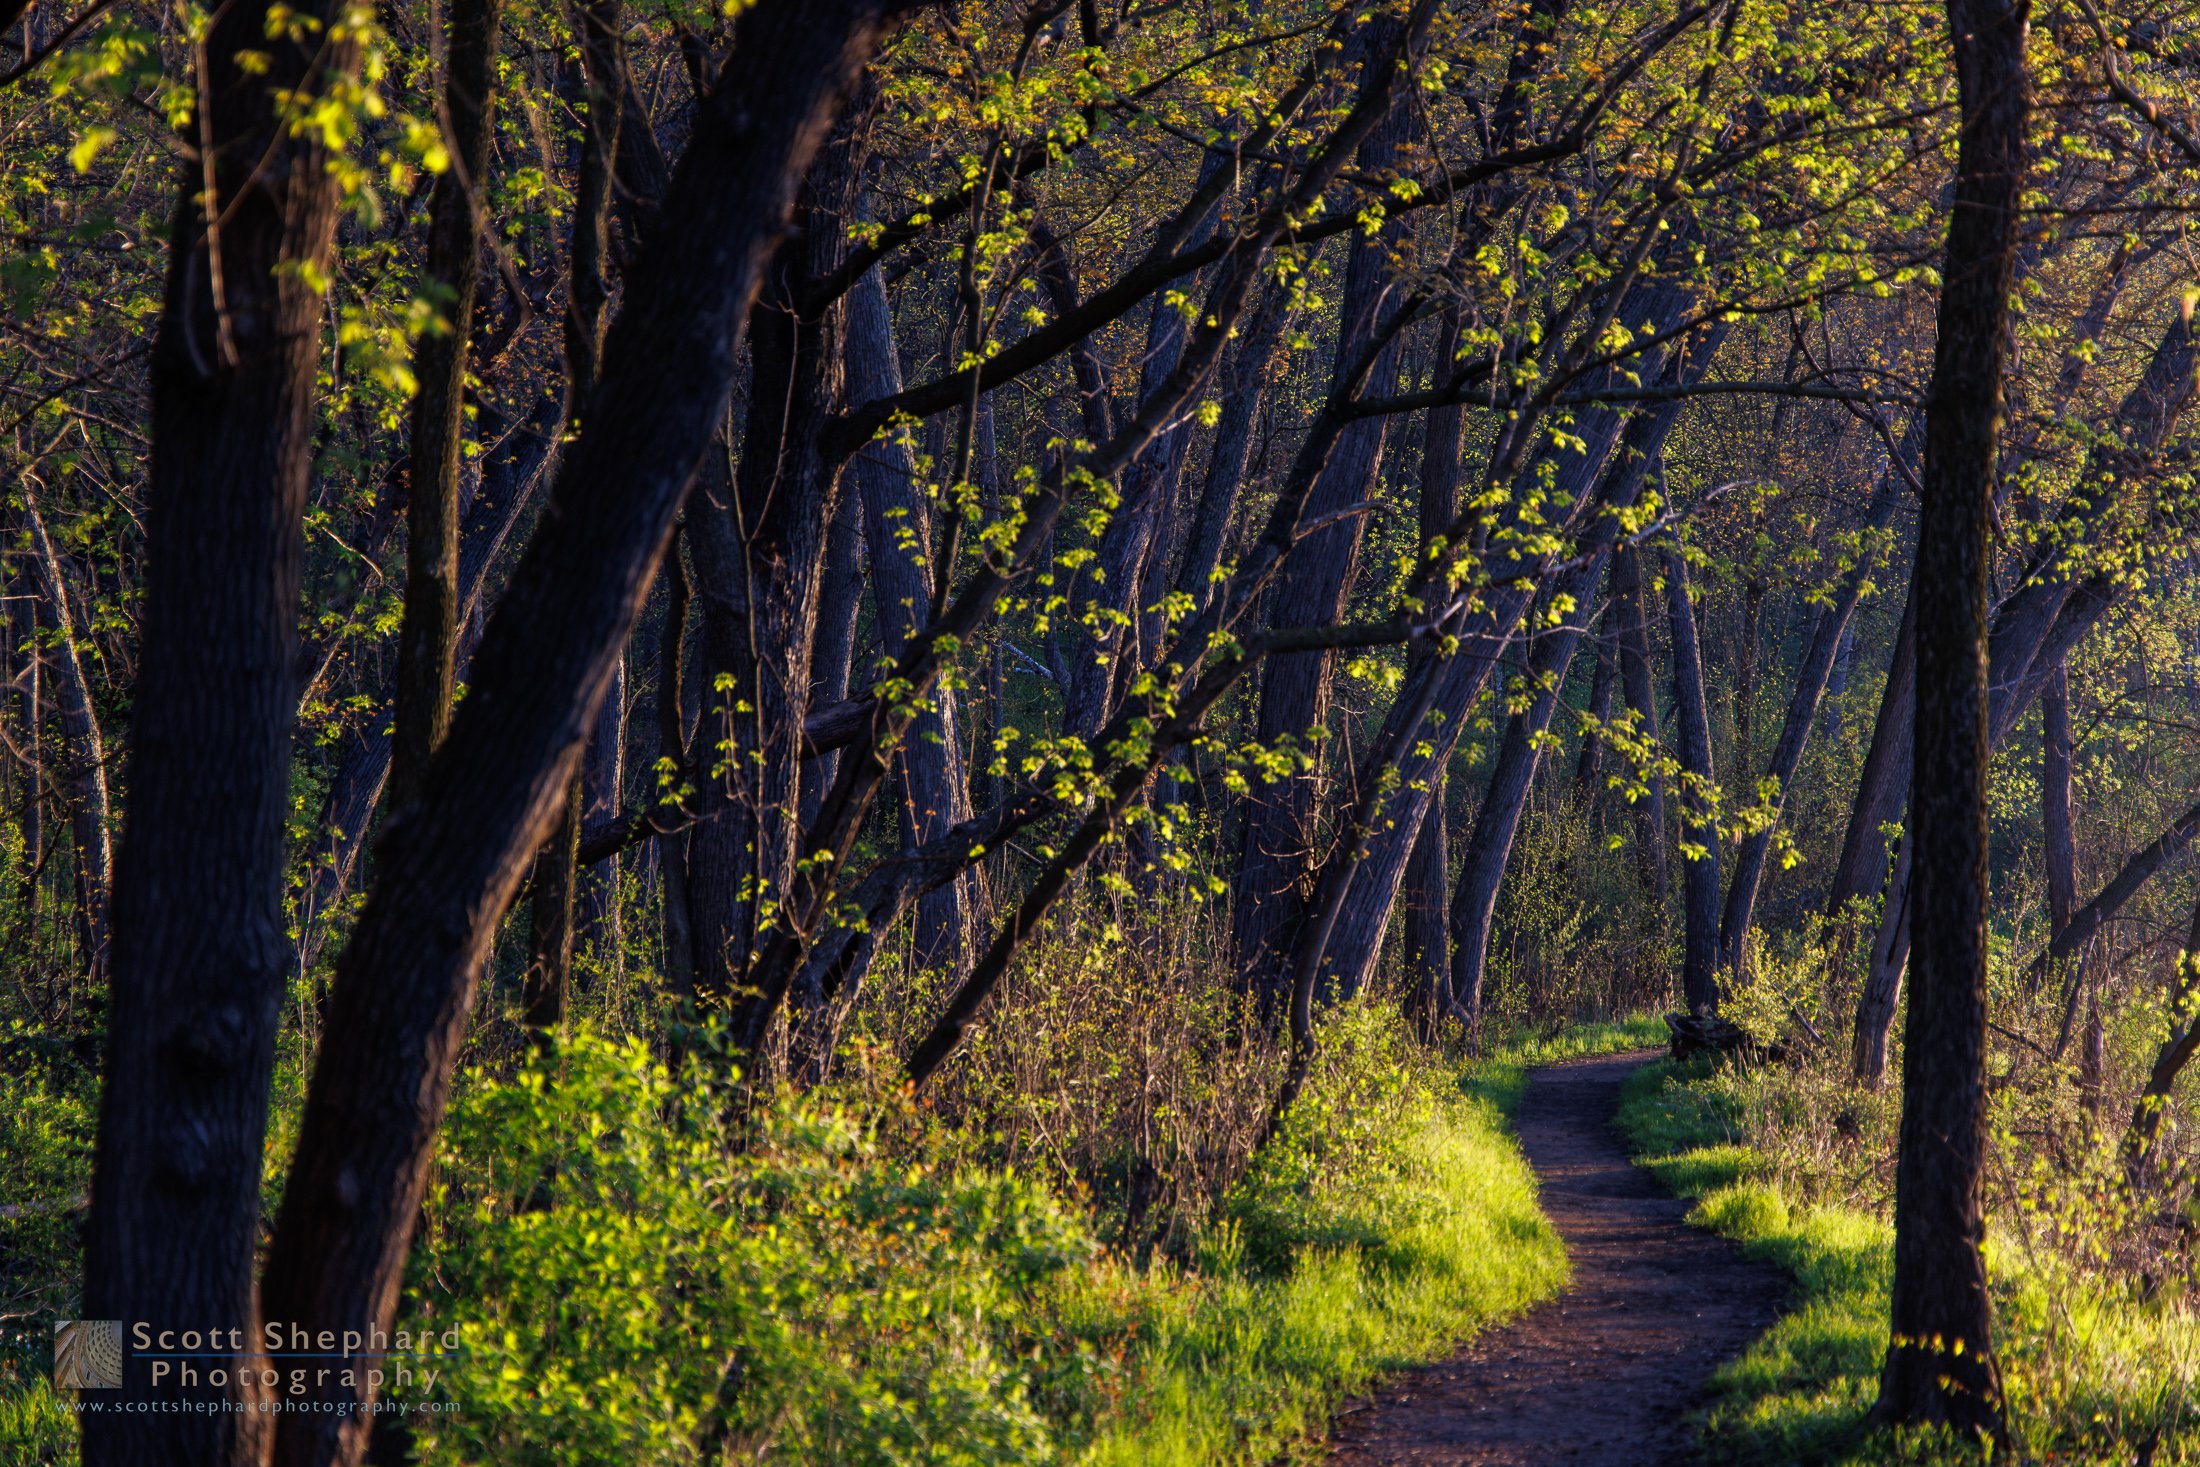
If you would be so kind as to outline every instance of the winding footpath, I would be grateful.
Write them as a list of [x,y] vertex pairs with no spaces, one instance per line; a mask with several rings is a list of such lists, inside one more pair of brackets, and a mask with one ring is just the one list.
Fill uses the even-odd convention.
[[1599,1467],[1648,1467],[1691,1460],[1693,1414],[1707,1402],[1707,1377],[1775,1322],[1787,1286],[1777,1267],[1747,1260],[1734,1244],[1684,1223],[1687,1205],[1664,1194],[1649,1174],[1631,1165],[1612,1123],[1622,1083],[1646,1055],[1603,1056],[1533,1071],[1517,1117],[1516,1131],[1540,1181],[1542,1205],[1566,1243],[1574,1274],[1570,1288],[1504,1327],[1485,1332],[1446,1360],[1392,1377],[1375,1397],[1347,1407],[1332,1433],[1334,1467],[1404,1464],[1594,1464]]

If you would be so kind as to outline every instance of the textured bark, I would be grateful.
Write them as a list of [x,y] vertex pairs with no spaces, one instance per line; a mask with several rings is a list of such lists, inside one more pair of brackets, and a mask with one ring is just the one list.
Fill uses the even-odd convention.
[[1903,978],[1910,947],[1908,857],[1906,844],[1898,855],[1877,926],[1864,985],[1860,993],[1852,1043],[1852,1074],[1867,1089],[1876,1089],[1885,1078],[1888,1042],[1899,1005]]
[[[851,467],[866,540],[871,548],[870,582],[883,655],[891,664],[902,656],[910,639],[932,616],[931,539],[927,504],[904,444],[889,437],[859,452]],[[971,815],[957,701],[951,689],[941,687],[893,753],[897,771],[899,836],[905,852],[934,839]],[[883,282],[873,270],[849,291],[848,367],[850,400],[863,401],[900,391],[900,369]],[[974,938],[967,881],[957,880],[927,895],[918,903],[912,955],[920,967],[964,965]]]
[[[696,112],[690,139],[607,343],[591,412],[598,428],[570,446],[544,518],[484,635],[449,734],[430,766],[420,802],[388,826],[377,849],[377,879],[338,974],[262,1283],[265,1314],[314,1330],[389,1329],[437,1129],[483,961],[533,852],[548,833],[687,487],[727,407],[738,349],[766,254],[784,229],[795,184],[876,31],[881,9],[866,0],[816,0],[798,10],[767,4],[742,11],[725,74]],[[356,1464],[370,1416],[356,1410],[285,1413],[278,1428],[276,1461],[286,1467]],[[367,1393],[322,1382],[308,1397],[361,1406]],[[256,1197],[261,1155],[253,1145],[247,1192]],[[204,787],[192,791],[193,820],[205,822]]]
[[[861,606],[867,590],[861,496],[844,491],[839,497],[827,538],[812,662],[811,710],[826,708],[848,700],[855,671],[856,637]],[[838,770],[837,749],[818,752],[813,766],[803,772],[801,794],[804,825],[814,820],[819,800]]]
[[[1456,992],[1452,979],[1452,913],[1445,889],[1449,878],[1448,761],[1434,768],[1428,806],[1406,867],[1403,892],[1408,990],[1419,1011],[1425,1035],[1433,1039],[1456,1005]],[[1448,406],[1431,409],[1425,417],[1417,527],[1421,543],[1429,545],[1447,533],[1457,518],[1462,449],[1463,411]],[[1446,310],[1434,340],[1432,380],[1452,381],[1460,327],[1459,313]],[[1416,647],[1411,655],[1422,659],[1434,654],[1428,647]],[[1426,610],[1435,611],[1433,596],[1423,599]],[[1470,1009],[1466,1016],[1470,1025],[1476,1016]]]
[[[214,13],[198,49],[195,107],[179,142],[197,162],[181,177],[164,297],[150,357],[151,441],[143,634],[133,697],[127,820],[115,876],[108,1043],[86,1249],[85,1316],[189,1325],[241,1343],[222,1367],[259,1358],[253,1280],[267,1107],[286,951],[281,904],[303,539],[324,281],[329,276],[338,191],[316,129],[292,130],[274,96],[279,88],[314,98],[349,79],[357,44],[328,38],[333,8],[309,2],[270,40],[271,6],[247,0]],[[84,1416],[83,1461],[137,1467],[251,1461],[270,1418],[250,1408]],[[160,1391],[163,1399],[257,1401],[257,1386]],[[123,1401],[154,1395],[144,1357],[126,1354]]]
[[[1798,670],[1779,739],[1765,773],[1777,789],[1773,806],[1775,822],[1786,801],[1824,695],[1829,691],[1841,650],[1850,645],[1852,616],[1877,565],[1876,555],[1866,552],[1843,578],[1831,602],[1820,610]],[[1745,961],[1748,932],[1776,826],[1744,836],[1738,849],[1720,926],[1721,965],[1739,974]],[[1887,528],[1899,501],[1903,476],[1891,465],[1881,478],[1867,508],[1864,527],[1875,534]],[[1923,445],[1906,441],[1898,452],[1906,453]]]
[[487,187],[501,0],[451,0],[444,70],[443,116],[449,165],[436,179],[431,201],[424,285],[437,292],[441,328],[421,335],[415,354],[416,389],[410,419],[410,482],[407,506],[407,575],[400,633],[391,786],[396,804],[412,800],[425,766],[448,726],[455,681],[460,607],[460,483],[469,334],[479,273],[481,206]]
[[74,851],[79,935],[86,976],[95,987],[106,982],[110,940],[110,891],[112,862],[109,829],[110,812],[105,746],[89,684],[80,657],[81,622],[71,604],[66,575],[26,479],[23,486],[25,511],[33,542],[35,575],[54,624],[55,691],[66,747],[69,810]]
[[[1095,445],[1107,442],[1114,434],[1113,409],[1104,365],[1092,335],[1082,336],[1069,350],[1080,410],[1080,421],[1086,440]],[[1032,240],[1037,247],[1036,268],[1038,278],[1056,315],[1066,317],[1078,311],[1079,293],[1074,265],[1068,246],[1043,221],[1032,227]]]
[[10,567],[6,613],[8,629],[10,685],[15,691],[21,786],[18,817],[23,849],[23,874],[18,895],[29,912],[38,912],[40,904],[39,874],[44,868],[46,786],[44,773],[43,730],[46,709],[43,696],[44,664],[40,645],[38,607],[42,599],[35,570],[20,564]]
[[[1262,747],[1297,750],[1308,767],[1261,787],[1246,803],[1233,915],[1234,942],[1242,980],[1271,1014],[1278,1003],[1290,929],[1302,907],[1319,839],[1315,818],[1326,786],[1324,740],[1335,653],[1314,651],[1273,657],[1262,674],[1255,738]],[[1272,628],[1333,624],[1343,613],[1358,561],[1367,516],[1352,513],[1309,535],[1295,547],[1270,595],[1265,623]],[[1375,335],[1401,227],[1395,222],[1374,238],[1355,237],[1346,265],[1331,395],[1349,395],[1358,384],[1351,379],[1376,343]],[[1387,416],[1354,419],[1339,432],[1304,508],[1306,522],[1336,515],[1375,497],[1387,430]],[[1363,144],[1357,167],[1377,173],[1392,165],[1412,123],[1401,103]],[[1371,392],[1384,396],[1396,388],[1398,342],[1395,335],[1380,343],[1365,379]],[[1364,56],[1379,55],[1381,37],[1369,35]]]
[[1684,555],[1670,544],[1661,551],[1671,638],[1677,740],[1681,771],[1681,827],[1684,841],[1701,847],[1698,852],[1683,851],[1684,958],[1682,977],[1683,996],[1692,1014],[1715,1013],[1718,1004],[1719,912],[1719,854],[1722,842],[1711,797],[1715,784],[1700,647]]
[[1905,1035],[1890,1347],[1873,1418],[1883,1423],[1943,1423],[1964,1434],[2000,1436],[2002,1397],[1982,1254],[1985,1105],[1989,559],[2012,284],[2030,90],[2025,61],[2026,9],[1997,0],[1949,0],[1959,92],[1959,157],[1927,409],[1925,464],[1915,576],[1917,686],[1910,828],[1912,984]]

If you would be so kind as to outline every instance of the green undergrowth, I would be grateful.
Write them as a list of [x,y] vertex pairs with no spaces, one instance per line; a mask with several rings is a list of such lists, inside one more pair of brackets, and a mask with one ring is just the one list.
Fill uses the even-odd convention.
[[[1717,1463],[1790,1464],[1974,1463],[1988,1460],[1983,1448],[1927,1434],[1874,1432],[1866,1426],[1886,1348],[1893,1234],[1887,1221],[1850,1206],[1799,1202],[1773,1180],[1761,1155],[1739,1142],[1742,1096],[1730,1076],[1661,1061],[1629,1077],[1617,1121],[1643,1165],[1675,1194],[1696,1202],[1689,1221],[1739,1241],[1749,1255],[1779,1264],[1795,1281],[1785,1315],[1743,1355],[1717,1373],[1703,1433],[1707,1459]],[[2176,1303],[2149,1303],[2027,1256],[1998,1230],[1987,1250],[2013,1441],[2000,1462],[2200,1464],[2200,1420],[2195,1417],[2194,1384],[2200,1376],[2200,1324]]]
[[1505,1099],[1529,1063],[1643,1044],[1642,1024],[1616,1024],[1511,1043],[1461,1076],[1407,1040],[1393,1012],[1356,1006],[1329,1020],[1314,1073],[1279,1134],[1219,1204],[1190,1247],[1141,1259],[1102,1245],[1100,1224],[1073,1185],[983,1164],[985,1151],[890,1087],[856,1082],[772,1102],[731,1137],[695,1086],[677,1081],[636,1042],[578,1035],[550,1062],[505,1079],[470,1076],[455,1100],[410,1293],[419,1318],[469,1346],[443,1385],[462,1410],[423,1419],[416,1442],[425,1464],[766,1462],[1212,1464],[1313,1460],[1336,1404],[1383,1372],[1423,1361],[1558,1290],[1567,1275],[1563,1247],[1538,1207],[1532,1174],[1504,1125]]

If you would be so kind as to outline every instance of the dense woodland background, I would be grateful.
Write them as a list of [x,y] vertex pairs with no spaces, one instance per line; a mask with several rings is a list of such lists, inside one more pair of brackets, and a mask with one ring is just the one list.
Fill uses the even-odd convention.
[[[1985,1323],[1981,1207],[2053,1275],[2181,1319],[2194,1203],[2182,1070],[2200,1039],[2194,834],[2200,834],[2200,635],[2193,488],[2199,19],[2173,0],[1895,6],[1744,0],[1382,0],[1377,5],[436,0],[420,5],[0,1],[0,406],[6,630],[0,773],[0,1319],[23,1330],[0,1385],[29,1459],[76,1450],[40,1374],[52,1318],[463,1320],[487,1342],[466,1425],[368,1432],[366,1416],[84,1418],[85,1461],[430,1460],[1040,1460],[1153,1418],[1158,1304],[1369,1238],[1423,1164],[1490,1198],[1527,1195],[1501,1148],[1430,1161],[1459,1060],[1576,1022],[1672,1009],[1686,1034],[1762,1067],[1735,1115],[1790,1185],[1942,1240],[1972,1279],[1917,1340]],[[1911,1390],[1897,1349],[1880,1418],[2180,1451],[2192,1374],[2043,1394],[2017,1346],[2007,1405],[1981,1331],[1966,1362]],[[1912,1109],[1954,1142],[1897,1146],[1912,928],[1935,1020],[1912,1019]],[[1237,1402],[1216,1459],[1320,1421],[1297,1397]],[[1098,1258],[1121,1272],[1076,1307],[1031,1291]],[[1015,1362],[1074,1337],[1097,1387]],[[1913,771],[1938,820],[1906,842]]]

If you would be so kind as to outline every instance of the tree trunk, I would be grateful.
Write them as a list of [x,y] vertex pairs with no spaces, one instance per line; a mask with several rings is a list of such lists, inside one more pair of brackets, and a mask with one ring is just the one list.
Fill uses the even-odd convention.
[[2000,0],[1949,0],[1959,91],[1959,161],[1940,303],[1934,372],[1928,392],[1925,465],[1915,574],[1917,694],[1910,826],[1912,985],[1905,1036],[1890,1347],[1873,1419],[1888,1424],[1945,1424],[1961,1434],[2001,1438],[2001,1398],[1983,1256],[1982,1178],[1986,1143],[1985,1091],[1989,569],[1996,462],[2030,89],[2025,60],[2026,10]]
[[1911,728],[1915,699],[1915,597],[1907,600],[1887,673],[1872,738],[1852,801],[1842,851],[1824,908],[1829,917],[1840,919],[1853,901],[1878,891],[1887,876],[1889,845],[1884,829],[1900,817],[1908,790],[1911,753]]
[[1906,843],[1897,855],[1894,874],[1887,887],[1864,986],[1860,993],[1852,1045],[1852,1074],[1867,1089],[1877,1089],[1885,1075],[1888,1041],[1900,1000],[1902,980],[1910,949],[1908,848]]
[[[706,1000],[731,1004],[736,1030],[751,1045],[763,1042],[763,1009],[752,995],[739,995],[767,929],[791,897],[799,840],[801,751],[825,547],[842,468],[822,452],[826,430],[842,400],[847,302],[835,302],[813,316],[802,314],[803,282],[827,274],[841,258],[854,180],[850,139],[842,132],[822,150],[799,195],[802,227],[776,254],[750,325],[749,410],[729,496],[692,499],[686,516],[701,619],[701,671],[706,702],[697,824],[690,839],[689,892],[697,992]],[[796,995],[797,1018],[807,1017],[816,995]]]
[[460,486],[469,331],[474,309],[481,248],[481,206],[487,191],[501,0],[453,0],[449,12],[443,103],[449,166],[437,177],[431,199],[424,286],[440,293],[438,327],[421,334],[413,361],[417,387],[411,408],[406,587],[400,632],[391,784],[393,805],[412,801],[428,759],[447,730],[455,682],[460,609]]
[[[282,897],[305,501],[313,450],[313,396],[338,194],[319,128],[293,129],[278,95],[318,97],[349,84],[358,43],[330,36],[331,6],[303,4],[292,27],[277,26],[269,5],[247,1],[215,12],[197,49],[195,109],[180,138],[198,162],[186,170],[173,223],[165,297],[150,356],[151,452],[143,637],[133,698],[127,821],[114,884],[109,1031],[86,1251],[85,1315],[188,1325],[230,1342],[227,1370],[259,1358],[253,1278],[268,1097],[286,955]],[[208,1409],[83,1417],[83,1460],[91,1465],[249,1462],[269,1425],[256,1386],[162,1390],[162,1398],[245,1404],[242,1412]],[[125,1352],[124,1401],[153,1396],[147,1361]]]
[[1258,415],[1272,388],[1273,363],[1292,314],[1286,292],[1272,286],[1265,291],[1258,312],[1223,371],[1220,395],[1222,411],[1210,452],[1197,510],[1175,589],[1189,596],[1196,610],[1204,610],[1212,594],[1216,573],[1226,560],[1230,531],[1250,464]]
[[[546,514],[484,635],[462,699],[411,818],[392,823],[378,849],[376,884],[339,968],[326,1035],[317,1056],[263,1281],[264,1316],[318,1331],[389,1329],[432,1151],[483,960],[532,854],[548,834],[687,487],[728,404],[736,356],[767,253],[785,227],[795,183],[874,38],[881,12],[874,0],[816,0],[799,10],[759,5],[739,14],[726,72],[695,112],[692,133],[607,343],[591,413],[596,427],[569,448]],[[333,1383],[308,1390],[331,1409],[284,1413],[278,1427],[276,1467],[353,1467],[364,1442],[371,1391]],[[237,1252],[248,1258],[262,1161],[256,1130],[234,1220]],[[207,1277],[211,1229],[199,1230],[169,1278]],[[207,783],[191,790],[192,828],[208,829]],[[206,903],[222,932],[237,932],[236,904]],[[269,809],[270,846],[280,829],[280,802]],[[158,1316],[115,1307],[113,1317]]]
[[[667,608],[660,640],[656,714],[658,727],[660,768],[668,765],[678,779],[692,782],[686,671],[690,593],[687,573],[676,542],[666,554]],[[694,998],[694,947],[688,888],[689,831],[682,829],[656,837],[662,884],[663,973],[668,991],[680,1000]]]
[[[1291,926],[1301,908],[1316,847],[1315,815],[1326,786],[1324,748],[1335,654],[1309,650],[1270,658],[1262,676],[1255,739],[1263,748],[1296,751],[1306,767],[1260,788],[1246,802],[1233,914],[1234,942],[1241,981],[1271,1016],[1278,1009]],[[1307,536],[1292,550],[1269,597],[1266,626],[1294,627],[1332,623],[1342,615],[1358,562],[1367,516],[1352,513]],[[1402,226],[1394,222],[1375,237],[1355,236],[1347,262],[1331,383],[1332,393],[1346,393],[1372,345]],[[1378,416],[1355,419],[1340,431],[1303,510],[1302,523],[1338,514],[1375,497],[1389,420]],[[1400,102],[1362,145],[1356,166],[1377,173],[1391,167],[1412,126],[1410,110]],[[1394,334],[1379,347],[1366,378],[1369,391],[1381,395],[1396,389],[1398,341]],[[1368,57],[1387,53],[1378,24],[1355,32]]]
[[[854,664],[860,607],[867,589],[862,509],[858,495],[843,492],[839,497],[828,534],[819,598],[819,614],[812,661],[811,707],[823,708],[847,699],[857,671]],[[830,786],[838,768],[838,749],[820,754],[804,772],[801,783],[802,822],[805,827],[814,819],[823,790]]]
[[1592,811],[1601,798],[1605,742],[1603,727],[1612,717],[1617,677],[1614,612],[1607,606],[1600,632],[1592,642],[1594,665],[1587,707],[1588,721],[1582,733],[1572,789],[1577,806]]
[[[624,814],[623,785],[627,727],[626,661],[623,656],[615,668],[584,757],[580,786],[579,827],[584,830]],[[621,908],[621,860],[616,853],[578,872],[573,940],[578,949],[587,954],[598,976],[613,981],[623,970],[624,929]]]
[[[1630,547],[1622,547],[1615,554],[1612,584],[1612,616],[1617,619],[1617,656],[1627,706],[1636,716],[1644,739],[1654,755],[1665,744],[1654,683],[1648,618],[1641,591],[1639,555]],[[1666,848],[1666,822],[1663,773],[1652,767],[1641,779],[1647,793],[1640,798],[1637,825],[1637,846],[1663,930],[1670,889]]]
[[2042,701],[2043,729],[2041,799],[2051,944],[2070,925],[2076,905],[2075,841],[2072,814],[2072,777],[2073,743],[2069,716],[2067,676],[2064,665],[2059,661],[2047,677]]
[[109,903],[111,865],[109,793],[104,740],[78,649],[81,622],[71,605],[63,568],[26,480],[23,484],[24,506],[32,536],[37,578],[56,625],[56,693],[67,750],[71,825],[76,857],[76,884],[80,938],[87,977],[96,990],[106,983],[110,936]]
[[[1848,644],[1852,617],[1877,562],[1868,548],[1842,581],[1833,601],[1820,612],[1798,671],[1779,740],[1766,773],[1774,786],[1773,811],[1775,822],[1785,804],[1841,649]],[[1772,825],[1742,838],[1720,926],[1721,965],[1741,976],[1750,924],[1776,827]],[[1902,478],[1899,469],[1891,465],[1878,483],[1866,515],[1866,529],[1875,533],[1885,529],[1899,501]],[[1900,452],[1906,453],[1913,446],[1906,440]]]
[[[851,466],[871,555],[870,582],[884,657],[898,662],[910,638],[932,619],[932,561],[927,504],[915,479],[915,466],[900,440],[877,441],[859,453]],[[950,688],[940,687],[893,755],[898,768],[900,838],[905,852],[934,839],[971,814],[957,704]],[[850,400],[860,402],[892,395],[901,389],[900,369],[883,282],[874,269],[857,282],[849,294],[848,368]],[[917,906],[912,955],[918,967],[963,967],[974,941],[967,881],[960,879],[926,895]]]
[[1718,1006],[1719,912],[1719,856],[1721,841],[1713,795],[1715,782],[1699,643],[1684,554],[1676,544],[1661,550],[1671,634],[1675,708],[1682,779],[1681,812],[1683,847],[1684,941],[1683,996],[1691,1013],[1700,1016],[1714,1014]]

